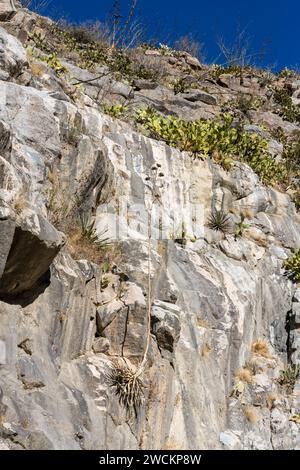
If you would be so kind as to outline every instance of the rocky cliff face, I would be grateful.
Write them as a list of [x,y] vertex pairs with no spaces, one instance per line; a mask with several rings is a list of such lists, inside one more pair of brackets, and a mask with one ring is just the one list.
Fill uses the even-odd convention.
[[[255,75],[248,73],[242,80],[233,73],[224,73],[214,80],[207,76],[207,70],[186,53],[175,59],[152,51],[152,57],[178,77],[182,73],[202,76],[202,82],[188,92],[177,93],[160,83],[140,79],[130,84],[108,74],[106,66],[86,71],[67,55],[54,64],[31,40],[44,33],[52,22],[2,1],[0,36],[0,431],[0,448],[5,449],[284,449],[299,448],[300,389],[296,377],[283,383],[280,371],[300,363],[300,290],[285,274],[284,262],[300,244],[300,217],[289,194],[263,184],[251,168],[237,160],[229,172],[209,158],[197,158],[144,135],[131,122],[111,118],[101,110],[101,100],[127,102],[133,107],[149,105],[166,114],[174,113],[185,119],[216,118],[226,103],[242,94],[265,98],[266,90]],[[148,182],[158,170],[161,174],[161,184],[154,188],[150,268],[151,278],[151,340],[144,376],[144,401],[136,417],[127,414],[107,380],[107,372],[116,357],[135,367],[141,362],[147,341],[148,253],[149,196],[153,194]],[[300,129],[271,110],[249,110],[251,117],[248,131],[268,134],[267,130],[281,128],[288,136]],[[214,231],[208,221],[214,211],[221,210],[229,216],[232,231]],[[84,231],[97,232],[102,246],[83,240],[74,227],[80,213]],[[279,140],[269,137],[269,149],[279,161],[283,150]],[[287,78],[296,107],[300,88],[299,80]],[[111,248],[104,247],[103,238],[109,238]],[[93,222],[83,220],[87,213]]]

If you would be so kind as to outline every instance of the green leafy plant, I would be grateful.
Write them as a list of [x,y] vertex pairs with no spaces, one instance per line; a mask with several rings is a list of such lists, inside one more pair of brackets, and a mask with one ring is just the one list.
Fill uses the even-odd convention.
[[188,151],[197,156],[204,157],[217,155],[216,161],[223,163],[226,170],[231,166],[233,159],[239,159],[249,165],[260,177],[264,183],[269,184],[274,183],[283,176],[283,168],[267,151],[268,145],[267,141],[261,138],[258,134],[245,132],[244,130],[233,126],[233,115],[226,113],[218,120],[206,120],[202,119],[195,121],[185,121],[174,116],[169,116],[165,117],[148,108],[137,111],[136,120],[149,132],[151,137],[163,140],[171,146],[176,147],[184,151]]
[[177,79],[172,83],[172,84],[175,95],[180,93],[184,93],[188,91],[189,87],[189,83],[187,81],[185,77]]
[[296,383],[299,377],[300,369],[300,365],[292,366],[293,365],[288,365],[285,369],[280,371],[280,375],[278,379],[278,383],[282,386],[285,387],[288,393],[292,393]]
[[264,103],[264,99],[262,97],[250,95],[247,95],[240,93],[236,99],[233,104],[233,108],[237,108],[245,114],[247,114],[249,110],[257,110],[261,108]]
[[185,225],[183,222],[182,224],[180,236],[178,236],[174,238],[174,242],[184,247],[186,246],[187,242],[188,241],[186,232]]
[[216,64],[213,64],[210,69],[210,74],[213,79],[218,80],[222,74],[230,74],[239,77],[245,73],[253,71],[252,70],[251,66],[233,65],[224,66]]
[[292,280],[296,282],[300,282],[300,249],[298,249],[285,261],[284,266],[289,276]]
[[97,242],[98,238],[98,236],[95,227],[95,221],[91,221],[89,215],[85,213],[81,214],[80,213],[80,217],[81,233],[83,237],[88,239],[93,242]]
[[64,66],[62,64],[58,58],[56,54],[57,53],[53,53],[41,58],[42,61],[46,62],[49,67],[55,72],[58,77],[60,77],[67,73],[68,71],[68,69]]
[[285,67],[278,73],[278,77],[281,78],[290,78],[294,79],[299,77],[299,73],[297,73],[297,71],[290,69],[286,67]]
[[287,184],[296,190],[299,188],[300,170],[300,139],[299,141],[300,136],[298,135],[295,140],[290,141],[284,143],[283,158],[287,173],[286,177],[287,181]]
[[297,414],[292,416],[289,420],[290,421],[297,423],[295,424],[300,424],[300,413]]
[[249,225],[244,222],[245,221],[245,217],[244,214],[241,214],[240,219],[240,221],[235,223],[235,237],[236,239],[242,237],[244,232],[248,227],[249,229]]
[[111,263],[107,261],[106,261],[102,264],[101,268],[103,273],[106,274],[110,272],[111,268]]
[[292,122],[300,122],[300,108],[293,104],[291,95],[290,90],[286,87],[281,88],[276,88],[273,97],[274,101],[278,106],[278,112],[281,117],[285,120]]
[[226,214],[225,214],[223,210],[215,210],[211,215],[208,221],[208,227],[215,231],[219,231],[225,234],[229,232],[231,227],[231,221],[230,217]]
[[295,205],[297,211],[299,211],[300,209],[300,192],[298,191],[293,197],[292,199]]

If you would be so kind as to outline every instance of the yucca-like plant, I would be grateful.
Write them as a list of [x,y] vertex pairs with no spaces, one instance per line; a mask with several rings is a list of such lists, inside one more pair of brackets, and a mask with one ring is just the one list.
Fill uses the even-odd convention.
[[219,231],[225,234],[229,232],[231,227],[230,218],[227,214],[225,214],[223,210],[215,210],[211,215],[208,221],[208,227],[215,231]]
[[289,276],[292,280],[296,282],[300,282],[300,249],[298,249],[285,261],[284,266]]

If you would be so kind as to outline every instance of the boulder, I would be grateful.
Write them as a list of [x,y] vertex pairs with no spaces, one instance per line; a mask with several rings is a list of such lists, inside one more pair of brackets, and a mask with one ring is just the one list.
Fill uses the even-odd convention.
[[193,90],[193,91],[186,93],[181,94],[180,96],[185,99],[189,101],[194,102],[200,101],[205,103],[209,105],[217,105],[217,99],[212,95],[201,90]]

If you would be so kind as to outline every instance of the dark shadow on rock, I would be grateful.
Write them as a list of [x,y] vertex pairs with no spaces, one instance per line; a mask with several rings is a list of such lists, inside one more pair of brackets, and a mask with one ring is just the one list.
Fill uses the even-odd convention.
[[19,305],[23,308],[31,304],[43,293],[44,293],[47,288],[50,284],[51,278],[51,273],[49,268],[45,274],[41,276],[41,277],[30,290],[24,292],[20,294],[14,295],[0,295],[0,301],[13,305]]

